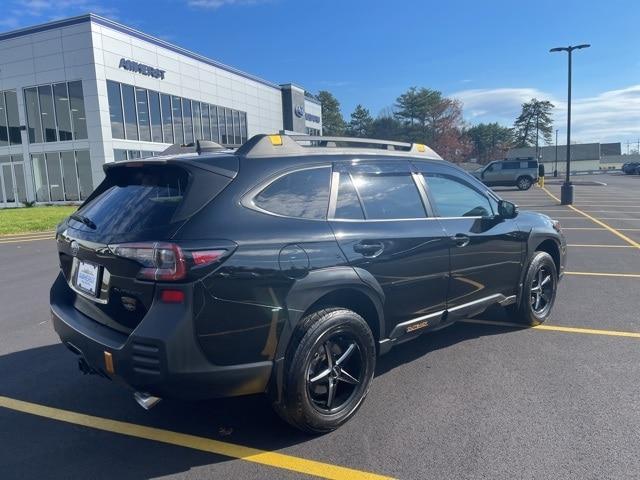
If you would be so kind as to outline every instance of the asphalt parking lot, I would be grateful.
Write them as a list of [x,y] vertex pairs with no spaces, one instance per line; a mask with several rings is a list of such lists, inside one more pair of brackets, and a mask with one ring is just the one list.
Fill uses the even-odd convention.
[[179,478],[287,479],[294,478],[511,479],[515,478],[564,479],[640,478],[640,469],[640,213],[640,177],[607,175],[579,178],[606,182],[606,186],[577,185],[575,208],[559,206],[560,186],[553,184],[523,192],[501,188],[499,194],[526,209],[538,210],[560,220],[569,242],[568,272],[561,284],[552,319],[544,326],[526,330],[509,325],[499,310],[401,346],[380,359],[371,392],[357,416],[338,431],[319,437],[308,437],[282,424],[262,396],[186,404],[166,400],[147,413],[134,403],[131,393],[100,378],[80,375],[73,357],[58,341],[48,319],[48,289],[58,271],[55,249],[50,233],[0,239],[0,479],[27,478],[108,478],[112,479]]

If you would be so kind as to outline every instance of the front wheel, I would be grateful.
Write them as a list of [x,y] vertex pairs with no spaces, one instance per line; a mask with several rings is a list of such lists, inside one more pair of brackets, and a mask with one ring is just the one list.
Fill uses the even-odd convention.
[[341,308],[326,308],[311,314],[302,319],[286,355],[282,397],[280,402],[274,403],[275,410],[283,419],[298,429],[311,433],[324,433],[334,430],[347,421],[355,414],[368,392],[375,369],[375,342],[371,331],[364,319],[353,311]]
[[512,305],[507,307],[507,311],[513,320],[529,325],[537,325],[545,322],[550,315],[556,296],[558,279],[557,268],[551,256],[545,252],[536,252],[530,263],[525,276],[522,294],[518,305]]
[[528,190],[532,185],[532,179],[529,177],[524,176],[518,178],[516,184],[519,190]]

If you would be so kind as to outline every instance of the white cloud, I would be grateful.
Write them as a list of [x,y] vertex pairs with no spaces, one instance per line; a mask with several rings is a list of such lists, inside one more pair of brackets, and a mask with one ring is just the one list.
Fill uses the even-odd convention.
[[[572,98],[572,140],[587,142],[620,141],[627,139],[637,139],[640,135],[640,83],[622,89],[606,91],[591,97]],[[549,93],[533,88],[499,88],[495,89],[475,89],[459,91],[449,95],[463,101],[465,117],[473,123],[495,121],[505,125],[511,125],[520,111],[521,104],[535,97],[541,100],[549,100],[555,105],[554,116],[556,127],[564,132],[566,124],[566,101],[555,97]]]
[[89,13],[94,13],[107,16],[111,18],[116,18],[116,9],[105,7],[95,0],[7,0],[3,7],[3,15],[0,19],[0,26],[8,29],[12,29],[32,25],[35,23],[42,22]]
[[188,5],[192,7],[208,9],[217,9],[224,6],[242,6],[259,4],[266,3],[271,0],[188,0]]

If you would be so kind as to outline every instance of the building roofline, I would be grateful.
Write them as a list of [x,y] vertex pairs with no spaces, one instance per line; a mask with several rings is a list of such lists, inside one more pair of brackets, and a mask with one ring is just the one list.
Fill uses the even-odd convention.
[[275,89],[281,91],[281,87],[277,84],[248,73],[173,44],[140,31],[109,19],[92,13],[82,15],[54,21],[10,31],[4,33],[0,33],[0,42],[6,40],[40,32],[88,22],[92,22],[121,32],[193,59],[201,62],[257,82]]

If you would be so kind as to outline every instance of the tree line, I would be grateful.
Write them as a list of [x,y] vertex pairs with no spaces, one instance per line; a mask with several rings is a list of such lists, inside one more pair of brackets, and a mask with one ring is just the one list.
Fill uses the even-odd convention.
[[503,157],[510,148],[551,144],[553,127],[552,114],[554,106],[551,102],[533,98],[528,102],[523,103],[521,112],[511,127],[503,126],[495,122],[470,125],[463,119],[463,105],[459,100],[446,97],[439,91],[426,88],[412,87],[398,96],[392,107],[385,110],[374,118],[368,109],[358,103],[347,122],[343,117],[338,99],[329,91],[320,91],[317,96],[322,106],[323,134],[327,136],[352,136],[421,143],[427,144],[449,161],[462,162],[473,159],[483,164]]

